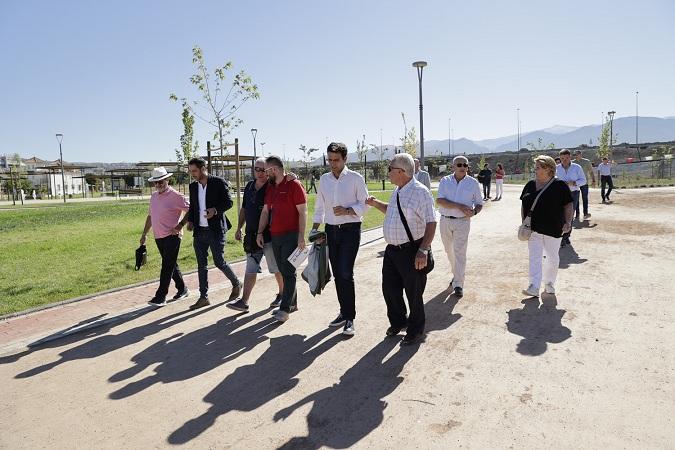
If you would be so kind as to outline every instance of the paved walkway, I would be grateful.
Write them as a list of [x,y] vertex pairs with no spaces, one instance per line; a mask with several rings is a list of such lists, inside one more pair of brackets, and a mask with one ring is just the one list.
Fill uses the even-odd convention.
[[[675,314],[673,265],[675,222],[675,188],[615,192],[613,205],[600,205],[598,190],[591,190],[593,218],[574,229],[571,247],[562,250],[556,296],[544,296],[541,302],[520,294],[527,282],[527,248],[514,237],[519,217],[518,187],[505,186],[504,201],[492,202],[472,222],[465,293],[461,301],[448,294],[449,270],[438,235],[433,245],[438,261],[426,287],[427,341],[418,347],[399,348],[395,339],[383,337],[387,322],[381,291],[382,240],[361,249],[355,268],[357,303],[356,336],[349,340],[326,326],[338,310],[333,283],[320,297],[312,298],[300,281],[299,310],[283,325],[274,324],[266,307],[276,288],[272,277],[263,278],[255,289],[250,314],[239,314],[218,303],[198,311],[186,312],[188,301],[157,309],[141,308],[120,320],[27,349],[6,351],[0,358],[0,448],[162,448],[177,445],[193,448],[365,448],[672,448],[675,437]],[[30,325],[38,338],[101,315],[141,306],[153,288],[147,286],[109,300],[115,308],[74,312],[109,302],[103,299],[60,308]],[[2,324],[6,336],[33,320],[29,317]],[[229,287],[219,278],[213,297],[223,299],[229,294]]]

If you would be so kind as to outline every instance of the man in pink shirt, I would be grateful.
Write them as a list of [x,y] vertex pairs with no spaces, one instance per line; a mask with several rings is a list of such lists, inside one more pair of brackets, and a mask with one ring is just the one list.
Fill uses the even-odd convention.
[[154,184],[155,188],[150,200],[149,211],[140,241],[140,245],[145,245],[147,233],[152,228],[155,241],[162,259],[162,264],[160,276],[160,283],[155,295],[149,302],[152,305],[160,307],[165,305],[171,279],[174,280],[178,292],[172,299],[177,300],[185,298],[189,295],[177,262],[181,242],[182,232],[177,226],[182,216],[189,208],[189,203],[184,196],[169,186],[168,180],[172,173],[168,173],[164,167],[154,168],[148,181]]

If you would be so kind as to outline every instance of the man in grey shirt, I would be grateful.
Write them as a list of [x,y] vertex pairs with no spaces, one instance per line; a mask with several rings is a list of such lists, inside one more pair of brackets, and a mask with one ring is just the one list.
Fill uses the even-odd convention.
[[414,158],[415,167],[415,171],[414,178],[425,186],[431,191],[431,181],[429,173],[421,169],[420,165],[420,161],[418,158]]

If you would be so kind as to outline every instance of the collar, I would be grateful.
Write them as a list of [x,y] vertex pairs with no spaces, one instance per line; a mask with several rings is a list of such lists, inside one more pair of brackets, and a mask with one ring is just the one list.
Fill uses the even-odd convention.
[[455,184],[458,184],[467,179],[468,176],[469,178],[469,175],[467,174],[460,180],[458,181],[455,176],[454,171],[450,176],[452,180]]
[[346,176],[352,171],[345,165],[343,169],[340,173],[338,177],[336,179],[332,171],[330,172],[334,180],[338,180],[341,179]]
[[408,189],[411,189],[412,187],[417,181],[413,176],[404,186],[398,188],[398,190],[399,192],[404,191]]

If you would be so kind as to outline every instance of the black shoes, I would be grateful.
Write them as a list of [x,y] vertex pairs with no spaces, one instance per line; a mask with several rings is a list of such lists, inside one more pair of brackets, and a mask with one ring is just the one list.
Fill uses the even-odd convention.
[[406,327],[395,327],[391,326],[387,329],[386,334],[388,336],[395,336],[399,334],[402,330],[406,329]]
[[349,320],[346,320],[345,323],[342,334],[346,336],[353,336],[355,333],[355,329],[353,321]]
[[275,300],[270,303],[270,307],[273,308],[279,308],[282,300],[282,296],[278,294],[277,293]]
[[328,326],[331,327],[339,327],[345,324],[346,321],[340,313],[332,322],[330,322]]
[[177,293],[173,298],[173,300],[180,300],[188,297],[189,295],[189,291],[186,287],[185,289]]
[[154,297],[156,298],[153,298],[148,302],[149,304],[157,307],[161,307],[166,305],[166,299],[161,299]]
[[416,344],[420,343],[424,341],[425,337],[424,333],[420,333],[415,335],[406,334],[402,340],[400,345],[403,346],[407,346]]
[[453,293],[456,297],[461,298],[463,297],[463,288],[459,286],[454,288],[454,292]]
[[249,312],[249,305],[241,299],[240,299],[235,302],[228,303],[226,306],[232,309],[243,312]]

